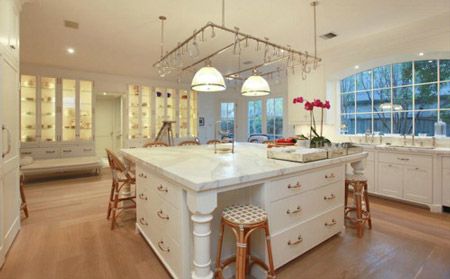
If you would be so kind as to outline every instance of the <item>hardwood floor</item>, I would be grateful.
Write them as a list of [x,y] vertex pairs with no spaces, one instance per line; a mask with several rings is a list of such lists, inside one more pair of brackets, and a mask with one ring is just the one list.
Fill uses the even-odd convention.
[[[27,184],[25,188],[31,218],[23,220],[22,229],[8,255],[4,266],[0,273],[0,277],[9,279],[98,278],[171,278],[140,235],[134,233],[134,211],[128,211],[119,218],[119,225],[114,231],[110,231],[110,224],[105,218],[111,179],[105,170],[103,177],[88,177]],[[371,198],[371,206],[374,230],[366,230],[363,239],[357,239],[355,232],[351,228],[341,235],[336,236],[295,260],[277,271],[278,278],[422,278],[427,279],[450,278],[450,214],[433,214],[421,208],[375,198]]]

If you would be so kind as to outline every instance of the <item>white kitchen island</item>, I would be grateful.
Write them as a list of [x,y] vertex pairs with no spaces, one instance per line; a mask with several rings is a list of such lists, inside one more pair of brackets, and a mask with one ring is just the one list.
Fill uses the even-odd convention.
[[[342,231],[344,226],[344,182],[346,164],[351,163],[354,173],[361,173],[363,169],[362,161],[368,153],[359,153],[338,158],[306,163],[298,163],[267,159],[265,145],[256,144],[238,143],[234,153],[215,154],[212,146],[196,146],[126,149],[122,150],[123,155],[136,162],[137,188],[137,230],[142,234],[174,278],[213,278],[213,269],[220,215],[222,209],[229,205],[250,203],[260,206],[268,212],[274,258],[276,269],[334,235]],[[256,234],[252,238],[252,252],[262,258],[266,257],[263,234]],[[223,258],[234,253],[234,239],[229,235],[225,235]],[[257,278],[264,276],[256,266],[252,273]],[[233,271],[229,269],[227,274],[231,275]]]

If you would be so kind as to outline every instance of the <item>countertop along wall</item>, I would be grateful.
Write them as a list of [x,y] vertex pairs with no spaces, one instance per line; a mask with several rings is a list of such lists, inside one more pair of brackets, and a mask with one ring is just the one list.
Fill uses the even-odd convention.
[[[50,76],[90,80],[94,81],[94,94],[105,92],[127,94],[129,84],[145,85],[155,87],[166,87],[180,89],[189,89],[191,84],[181,84],[164,80],[154,80],[141,77],[133,77],[100,73],[55,67],[40,65],[36,64],[22,63],[21,66],[21,73],[26,74],[31,74],[43,76]],[[205,127],[199,127],[199,137],[202,143],[211,138],[213,134],[214,125],[210,124],[214,122],[216,112],[214,98],[207,94],[201,92],[198,96],[198,111],[199,117],[204,117],[206,122]]]
[[[309,75],[304,82],[299,74],[289,74],[288,81],[288,100],[298,96],[307,96],[310,100],[314,97],[322,99],[328,98],[331,102],[332,108],[326,115],[326,124],[324,128],[324,135],[332,139],[348,141],[348,136],[342,137],[338,134],[340,125],[339,112],[340,100],[337,96],[339,89],[339,81],[346,76],[378,66],[405,61],[445,58],[450,59],[450,12],[404,26],[357,39],[327,50],[319,51],[318,56],[323,59],[318,70]],[[303,106],[295,106],[289,101],[289,123],[295,126],[296,134],[308,132],[308,122],[304,120]],[[420,51],[426,54],[421,57],[417,56]],[[354,69],[354,65],[359,65],[359,69]],[[318,44],[320,49],[320,38]]]

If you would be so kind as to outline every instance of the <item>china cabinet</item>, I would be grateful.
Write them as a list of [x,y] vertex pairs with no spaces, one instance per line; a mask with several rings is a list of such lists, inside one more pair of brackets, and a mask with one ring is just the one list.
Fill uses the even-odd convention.
[[21,156],[30,156],[36,159],[45,159],[65,157],[90,156],[95,154],[94,146],[93,121],[93,82],[91,81],[32,75],[21,75],[21,143]]
[[1,152],[0,161],[0,269],[3,264],[7,253],[20,229],[20,207],[19,184],[19,119],[19,27],[19,14],[21,5],[19,1],[9,0],[0,0],[0,125],[1,129],[0,134],[0,148]]
[[162,126],[163,121],[175,121],[174,130],[175,137],[180,140],[184,138],[197,137],[198,125],[197,93],[191,91],[157,87],[153,88],[139,85],[129,85],[128,89],[127,108],[125,115],[125,128],[127,132],[127,141],[124,146],[131,148],[134,147],[140,147],[146,142],[155,138]]

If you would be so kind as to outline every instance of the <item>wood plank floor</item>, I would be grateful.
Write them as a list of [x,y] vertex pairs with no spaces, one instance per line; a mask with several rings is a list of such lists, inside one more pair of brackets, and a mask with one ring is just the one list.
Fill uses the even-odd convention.
[[[0,278],[15,279],[112,278],[152,278],[171,278],[141,236],[134,233],[134,212],[130,211],[121,216],[118,229],[111,231],[105,218],[108,194],[111,178],[106,174],[101,177],[86,177],[28,184],[25,189],[31,217],[23,220],[22,229],[7,257],[6,262],[0,273]],[[277,271],[278,278],[422,278],[427,279],[450,278],[450,214],[433,214],[422,208],[397,203],[372,197],[371,202],[374,229],[370,231],[366,230],[363,239],[358,239],[351,228],[344,233],[334,237],[307,253]]]

